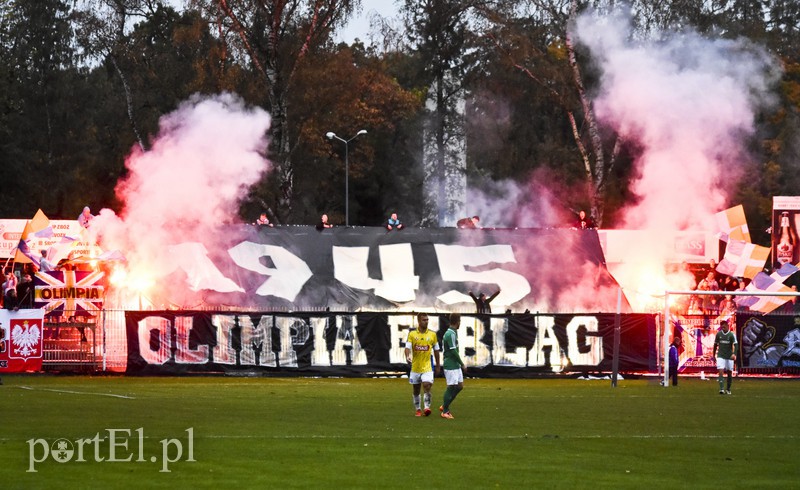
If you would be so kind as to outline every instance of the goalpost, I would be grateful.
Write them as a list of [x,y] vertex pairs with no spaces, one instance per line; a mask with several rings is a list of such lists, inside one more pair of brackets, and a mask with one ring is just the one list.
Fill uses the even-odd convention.
[[[759,292],[736,290],[738,291],[713,291],[691,290],[666,290],[664,298],[664,308],[662,326],[663,330],[662,335],[663,353],[663,387],[669,386],[669,349],[670,345],[669,338],[670,332],[672,331],[670,319],[670,296],[725,296],[729,295],[734,296],[769,297],[800,297],[800,292],[759,291]],[[738,342],[742,341],[737,336]]]

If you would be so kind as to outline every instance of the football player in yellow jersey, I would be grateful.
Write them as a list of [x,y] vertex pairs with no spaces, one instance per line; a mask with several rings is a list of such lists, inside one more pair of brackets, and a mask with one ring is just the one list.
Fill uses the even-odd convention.
[[[411,370],[409,374],[409,381],[412,385],[413,391],[413,401],[415,409],[415,416],[430,415],[431,390],[434,379],[434,374],[431,363],[431,354],[435,355],[435,367],[437,374],[440,370],[440,350],[436,333],[428,329],[428,315],[420,312],[417,316],[418,322],[418,329],[409,331],[405,349],[406,361],[411,364]],[[420,406],[420,396],[421,388],[424,388],[424,405]]]

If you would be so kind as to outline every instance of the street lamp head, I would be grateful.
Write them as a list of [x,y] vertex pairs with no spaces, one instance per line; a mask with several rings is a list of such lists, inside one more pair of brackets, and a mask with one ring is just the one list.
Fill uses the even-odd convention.
[[336,139],[344,143],[345,153],[344,152],[345,158],[345,223],[349,228],[349,168],[348,145],[352,140],[359,136],[367,133],[366,129],[362,129],[350,139],[344,139],[338,136],[333,132],[327,132],[326,135],[328,139]]

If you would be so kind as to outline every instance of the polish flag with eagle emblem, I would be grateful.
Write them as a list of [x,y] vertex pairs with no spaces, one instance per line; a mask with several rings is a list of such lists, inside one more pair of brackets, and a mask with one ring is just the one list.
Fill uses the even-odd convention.
[[35,372],[41,370],[43,357],[43,310],[25,309],[16,311],[1,309],[0,314],[0,373],[11,372]]

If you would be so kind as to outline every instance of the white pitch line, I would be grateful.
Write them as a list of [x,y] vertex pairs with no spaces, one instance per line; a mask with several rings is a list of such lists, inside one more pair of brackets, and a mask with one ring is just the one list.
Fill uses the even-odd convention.
[[20,386],[18,388],[33,391],[45,391],[57,393],[75,394],[82,395],[87,395],[104,396],[116,398],[129,399],[135,399],[135,397],[128,396],[124,395],[103,393],[89,392],[83,392],[67,390],[63,390],[43,388],[35,388],[27,386]]
[[503,440],[526,439],[578,439],[582,440],[587,439],[747,439],[751,440],[760,439],[785,439],[792,440],[800,438],[800,436],[790,435],[775,435],[761,436],[745,435],[741,436],[727,435],[703,435],[681,434],[647,435],[569,435],[563,436],[546,434],[542,435],[452,435],[445,436],[425,435],[371,436],[345,435],[243,435],[239,436],[227,435],[203,435],[194,434],[195,439],[269,439],[273,440],[322,439],[340,440],[353,439],[387,440],[396,439],[454,439],[458,440],[489,439]]
[[[483,435],[479,436],[461,435],[438,436],[430,435],[425,436],[405,435],[391,436],[323,435],[245,435],[238,436],[230,435],[210,435],[193,434],[195,440],[211,439],[246,440],[323,440],[395,440],[399,439],[412,440],[516,440],[530,439],[535,440],[591,440],[614,439],[688,439],[733,440],[737,439],[752,440],[764,439],[771,440],[793,440],[800,439],[800,436],[790,435],[776,435],[760,436],[746,435],[742,436],[724,435],[693,435],[689,434],[655,435],[632,435],[628,436],[608,435],[568,435],[564,436],[550,435]],[[9,442],[15,439],[0,436],[0,442]],[[149,436],[145,435],[142,439],[158,439],[162,436]]]
[[[668,392],[660,387],[661,392],[654,392],[653,394],[639,395],[631,395],[627,394],[615,395],[601,395],[590,393],[583,395],[560,395],[542,394],[520,395],[514,395],[519,398],[543,400],[552,399],[584,399],[588,398],[597,399],[664,399],[664,394]],[[739,396],[740,399],[797,399],[799,396],[790,394],[784,395],[752,395],[748,394]],[[709,392],[714,395],[708,395],[712,398],[722,398],[716,396],[717,392],[716,389]],[[732,397],[727,398],[732,400]]]

